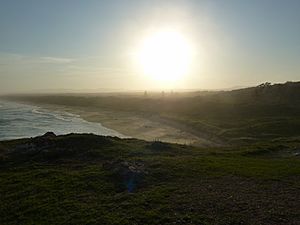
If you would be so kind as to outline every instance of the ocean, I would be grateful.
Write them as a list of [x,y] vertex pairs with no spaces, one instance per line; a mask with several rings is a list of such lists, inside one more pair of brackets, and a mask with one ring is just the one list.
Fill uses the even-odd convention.
[[51,131],[58,135],[70,133],[93,133],[99,135],[125,137],[125,136],[113,130],[107,128],[98,123],[89,122],[84,120],[77,115],[66,112],[45,109],[35,106],[5,101],[0,101],[0,140],[5,140],[21,138],[33,137],[45,134],[46,132]]

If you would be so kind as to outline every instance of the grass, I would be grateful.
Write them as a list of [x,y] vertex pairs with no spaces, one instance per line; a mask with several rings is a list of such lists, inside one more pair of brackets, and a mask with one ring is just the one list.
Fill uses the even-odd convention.
[[122,139],[89,135],[77,135],[70,135],[47,138],[47,137],[1,142],[2,154],[0,177],[0,213],[0,224],[138,224],[277,224],[299,224],[300,219],[299,208],[299,183],[300,168],[299,159],[290,153],[300,145],[297,141],[291,142],[279,141],[275,143],[267,143],[245,147],[234,147],[205,149],[196,147],[155,142],[148,142],[132,139]]

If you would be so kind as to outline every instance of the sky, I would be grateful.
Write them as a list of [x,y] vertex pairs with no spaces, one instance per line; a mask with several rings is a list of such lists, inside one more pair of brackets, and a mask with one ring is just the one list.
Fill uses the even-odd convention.
[[[273,83],[300,80],[300,0],[213,0],[207,1],[193,0],[102,0],[0,0],[0,93],[25,92],[80,91],[114,91],[168,89],[216,89],[252,86],[268,81]],[[171,27],[187,38],[193,47],[193,59],[188,72],[180,81],[169,86],[149,78],[136,69],[132,57],[139,43],[153,32]]]

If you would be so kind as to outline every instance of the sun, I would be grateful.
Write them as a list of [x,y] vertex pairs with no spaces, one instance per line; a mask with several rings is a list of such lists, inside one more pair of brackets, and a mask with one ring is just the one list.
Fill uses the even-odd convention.
[[146,38],[142,42],[137,55],[138,64],[146,75],[156,80],[163,82],[171,82],[179,80],[185,75],[187,74],[190,66],[192,54],[191,53],[191,48],[189,43],[183,35],[175,31],[169,31],[167,30],[154,33]]

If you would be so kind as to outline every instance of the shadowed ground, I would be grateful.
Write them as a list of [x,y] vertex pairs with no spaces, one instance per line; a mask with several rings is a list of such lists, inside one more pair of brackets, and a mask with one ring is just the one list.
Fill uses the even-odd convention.
[[293,225],[300,224],[300,195],[299,182],[300,166],[299,162],[300,140],[297,139],[250,146],[246,147],[204,148],[158,142],[149,142],[133,139],[123,139],[90,135],[74,135],[56,136],[49,132],[46,136],[28,139],[0,142],[1,159],[0,186],[1,209],[0,224],[196,224],[260,224]]

